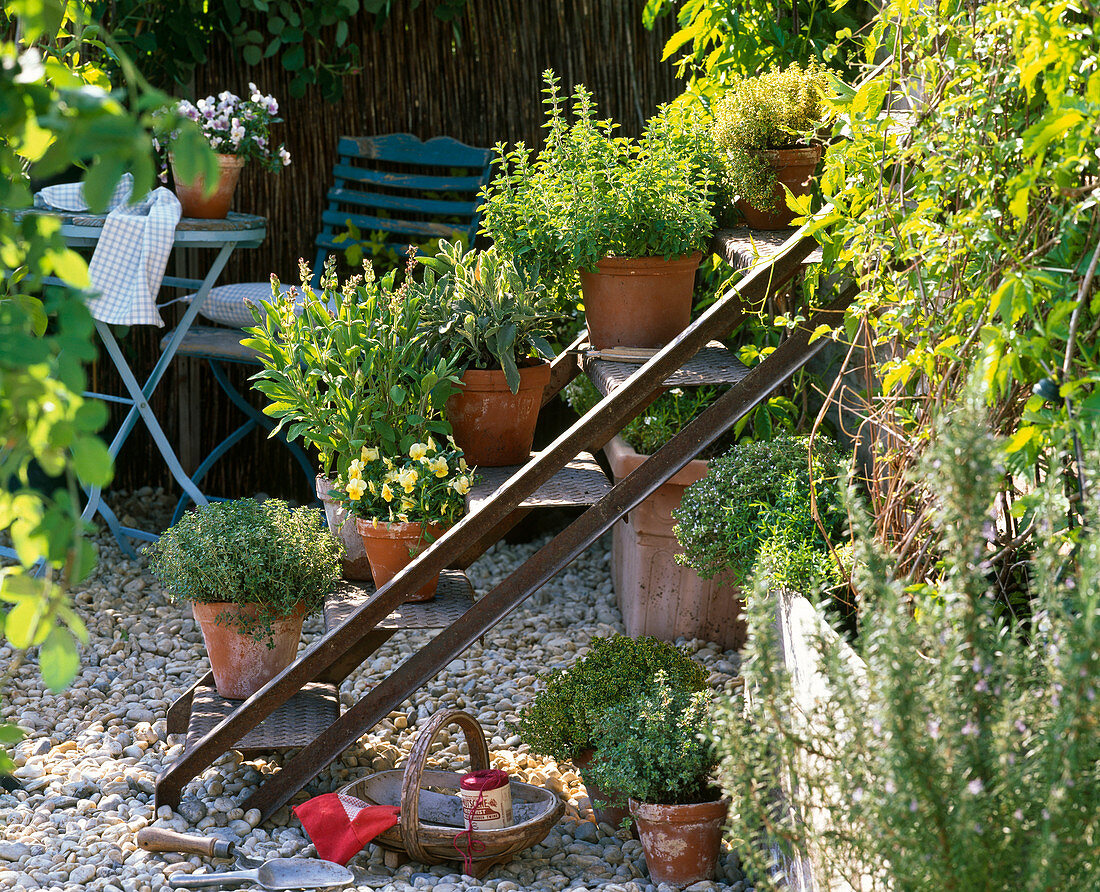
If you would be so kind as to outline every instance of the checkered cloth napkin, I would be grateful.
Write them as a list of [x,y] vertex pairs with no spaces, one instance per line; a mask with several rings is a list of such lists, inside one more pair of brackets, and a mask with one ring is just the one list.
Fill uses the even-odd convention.
[[[125,174],[114,191],[108,205],[108,214],[89,266],[92,290],[100,294],[88,302],[93,318],[106,323],[124,325],[148,324],[163,327],[156,300],[181,213],[180,200],[169,190],[162,187],[153,190],[140,202],[131,205],[132,175]],[[35,205],[42,208],[73,212],[88,211],[81,183],[72,183],[46,187],[35,196]]]

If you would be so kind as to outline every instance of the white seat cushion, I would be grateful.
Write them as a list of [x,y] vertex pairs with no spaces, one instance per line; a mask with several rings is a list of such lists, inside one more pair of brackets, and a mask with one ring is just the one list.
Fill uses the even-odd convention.
[[[262,300],[270,301],[272,297],[271,282],[253,282],[224,285],[211,289],[199,313],[211,321],[227,326],[238,328],[252,327],[256,323],[246,300],[259,308]],[[280,290],[282,295],[292,294],[297,306],[301,306],[302,298],[301,288],[281,283]],[[190,295],[184,300],[190,300],[195,295]]]

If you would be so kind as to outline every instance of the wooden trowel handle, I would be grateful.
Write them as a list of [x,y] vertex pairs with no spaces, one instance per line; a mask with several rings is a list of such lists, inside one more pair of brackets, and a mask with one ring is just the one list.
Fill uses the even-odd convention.
[[146,827],[138,831],[136,842],[144,850],[156,852],[175,852],[227,859],[231,857],[234,847],[234,842],[212,837],[182,834],[171,830],[160,828]]

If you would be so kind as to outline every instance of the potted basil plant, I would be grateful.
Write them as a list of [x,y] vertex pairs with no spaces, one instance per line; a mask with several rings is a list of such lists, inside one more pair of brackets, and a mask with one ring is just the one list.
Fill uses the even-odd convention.
[[292,509],[277,499],[215,502],[188,512],[149,547],[151,573],[159,578],[173,599],[191,602],[194,616],[201,628],[219,694],[226,699],[246,699],[295,659],[304,617],[319,608],[339,578],[341,545],[322,525],[318,512],[307,507]]
[[459,390],[447,400],[446,413],[455,440],[471,464],[485,468],[526,463],[530,453],[544,389],[550,380],[550,361],[555,356],[546,338],[554,336],[552,323],[560,317],[544,286],[517,269],[514,263],[495,250],[467,252],[461,243],[440,242],[437,257],[420,259],[427,267],[424,280],[427,295],[421,317],[428,333],[430,357],[449,357],[463,367]]
[[660,347],[672,340],[690,321],[694,277],[713,228],[711,185],[693,153],[684,149],[684,136],[666,109],[649,121],[640,140],[617,136],[614,122],[597,120],[592,95],[580,84],[573,93],[573,121],[569,120],[554,72],[546,71],[547,136],[545,146],[533,161],[522,142],[509,152],[498,145],[498,173],[486,190],[482,226],[500,251],[522,265],[537,265],[560,295],[573,295],[579,274],[589,341],[598,349],[620,346]]

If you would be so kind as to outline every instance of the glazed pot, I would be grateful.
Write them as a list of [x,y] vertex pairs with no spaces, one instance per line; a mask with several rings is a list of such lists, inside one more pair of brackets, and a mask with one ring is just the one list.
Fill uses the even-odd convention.
[[182,182],[176,171],[174,159],[170,159],[175,183],[175,192],[181,203],[183,216],[204,219],[223,219],[227,216],[234,192],[242,169],[245,163],[244,159],[236,155],[216,154],[218,166],[218,179],[212,193],[207,196],[205,178],[201,175],[191,182]]
[[656,884],[666,883],[682,887],[713,879],[720,850],[723,829],[731,800],[726,796],[719,801],[684,805],[657,805],[629,800],[630,811],[636,820],[651,880]]
[[595,751],[590,748],[584,750],[570,761],[580,770],[587,794],[592,804],[594,814],[598,823],[605,823],[618,830],[624,820],[630,817],[630,813],[627,808],[611,805],[597,805],[598,802],[622,801],[625,797],[617,791],[605,791],[594,783],[590,782],[586,772],[594,757]]
[[597,263],[597,272],[580,271],[585,315],[590,345],[598,349],[626,346],[648,348],[662,347],[677,336],[690,322],[695,274],[702,257],[701,252],[670,260],[658,257],[627,258],[607,257]]
[[201,629],[219,695],[226,699],[243,700],[248,698],[293,661],[296,655],[305,613],[304,605],[299,605],[291,616],[271,621],[274,647],[268,647],[268,638],[257,641],[251,636],[242,633],[236,622],[218,623],[218,617],[224,614],[253,618],[259,613],[259,605],[224,602],[193,602],[192,612]]
[[[445,532],[445,528],[436,524],[428,524],[426,529],[421,523],[390,523],[378,522],[356,517],[355,523],[367,556],[376,588],[380,588],[388,582],[429,544]],[[406,597],[406,602],[422,602],[434,599],[439,577],[437,573],[431,580],[410,596]],[[425,532],[432,538],[426,538]]]
[[329,530],[340,540],[344,548],[344,554],[341,559],[342,577],[348,580],[369,580],[373,578],[362,539],[357,531],[354,518],[348,515],[347,510],[328,496],[333,487],[332,481],[324,475],[317,475],[315,483],[316,495],[323,505]]
[[773,194],[775,204],[770,210],[760,210],[740,198],[735,203],[750,229],[767,230],[780,230],[788,228],[796,215],[786,204],[785,186],[796,196],[806,196],[810,191],[812,179],[823,150],[819,144],[815,146],[768,150],[761,150],[758,154],[766,160],[775,172],[777,182]]
[[463,451],[467,464],[477,467],[494,467],[525,464],[530,455],[543,392],[550,379],[550,363],[544,363],[520,368],[520,385],[517,393],[512,394],[502,369],[468,369],[461,379],[462,389],[447,400],[445,413],[452,426],[454,440]]

